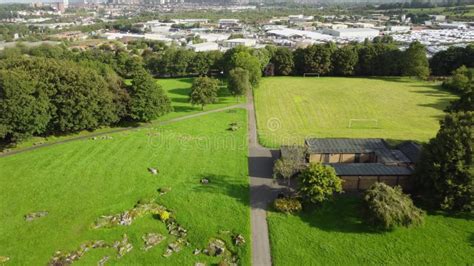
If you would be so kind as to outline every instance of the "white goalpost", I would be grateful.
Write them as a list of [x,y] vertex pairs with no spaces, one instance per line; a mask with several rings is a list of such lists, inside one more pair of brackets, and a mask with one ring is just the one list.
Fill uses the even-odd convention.
[[305,73],[304,72],[303,77],[318,77],[319,78],[320,77],[319,73]]
[[379,122],[378,124],[378,119],[350,119],[349,121],[348,128],[352,128],[354,124],[372,124],[372,128],[378,128]]

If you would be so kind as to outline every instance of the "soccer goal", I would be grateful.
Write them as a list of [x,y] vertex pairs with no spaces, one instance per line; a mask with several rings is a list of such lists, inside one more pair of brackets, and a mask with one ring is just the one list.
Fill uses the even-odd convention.
[[350,119],[348,124],[348,128],[379,128],[379,124],[378,119]]
[[318,77],[319,79],[320,75],[317,73],[305,73],[304,72],[303,77]]

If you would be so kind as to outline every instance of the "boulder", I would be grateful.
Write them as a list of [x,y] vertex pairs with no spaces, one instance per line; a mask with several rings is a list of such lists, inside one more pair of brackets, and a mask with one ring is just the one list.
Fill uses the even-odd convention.
[[145,244],[143,248],[143,250],[145,250],[146,251],[162,242],[165,238],[165,237],[160,234],[156,233],[148,233],[143,236],[142,237],[143,240]]
[[106,264],[105,263],[109,260],[109,256],[104,256],[100,261],[99,259],[98,266],[102,266]]
[[193,255],[197,255],[201,253],[201,250],[200,249],[196,249],[193,251]]
[[148,170],[151,174],[156,175],[157,175],[159,171],[158,170],[158,169],[153,168],[149,167]]
[[25,215],[25,220],[28,221],[32,221],[42,217],[44,217],[48,215],[48,212],[46,211],[39,211],[37,212],[33,212]]
[[200,180],[200,183],[203,184],[209,184],[210,183],[209,179],[204,178]]
[[239,234],[235,236],[234,239],[234,244],[238,246],[241,246],[245,244],[245,242],[246,242],[244,237],[240,234]]

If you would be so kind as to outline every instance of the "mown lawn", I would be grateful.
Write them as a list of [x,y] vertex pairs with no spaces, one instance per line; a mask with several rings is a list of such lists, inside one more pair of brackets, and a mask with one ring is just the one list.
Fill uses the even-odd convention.
[[[156,123],[192,114],[198,113],[202,111],[200,106],[192,106],[188,101],[188,96],[192,84],[193,78],[171,78],[167,79],[158,79],[157,81],[167,93],[171,100],[174,111],[163,116],[152,122]],[[63,135],[53,135],[46,137],[33,137],[17,144],[14,148],[15,149],[30,147],[39,144],[56,142],[76,137],[86,136],[94,133],[107,132],[114,129],[119,129],[127,125],[112,127],[106,127],[95,130],[93,132],[85,131]],[[222,85],[219,92],[217,103],[205,106],[204,111],[212,110],[236,104],[239,104],[235,97],[231,96],[226,87],[227,86]],[[125,82],[129,83],[130,79]]]
[[[201,255],[193,255],[194,248],[205,248],[211,237],[221,237],[239,254],[243,264],[250,265],[250,251],[249,198],[247,161],[246,110],[238,110],[216,113],[159,127],[147,128],[108,135],[113,139],[81,140],[0,158],[0,256],[10,257],[9,265],[46,265],[56,250],[72,251],[88,240],[105,240],[111,243],[126,233],[134,246],[133,250],[121,259],[117,259],[115,249],[98,249],[88,253],[79,261],[79,265],[95,265],[105,255],[110,255],[110,264],[139,265],[193,265],[197,262],[218,263],[219,259]],[[139,218],[130,226],[121,226],[109,229],[92,229],[91,225],[99,216],[119,213],[132,208],[137,201],[156,197],[158,202],[171,210],[180,224],[188,230],[188,239],[192,245],[166,259],[162,256],[168,243],[173,240],[162,222],[149,215]],[[146,252],[140,249],[144,246],[141,236],[149,232],[158,232],[167,237],[164,242]],[[241,233],[248,242],[241,248],[231,246],[231,235],[235,233]],[[49,211],[48,216],[29,222],[25,222],[24,215],[35,211]],[[231,122],[238,122],[240,129],[234,132],[226,130]],[[158,195],[157,188],[168,187],[172,190],[163,196]],[[157,167],[160,172],[157,176],[147,172],[147,167]],[[201,178],[208,178],[211,184],[205,185],[199,184]]]
[[378,233],[373,231],[362,222],[360,210],[360,200],[352,196],[345,196],[325,205],[319,209],[304,212],[298,215],[287,215],[270,211],[268,218],[273,263],[278,266],[283,265],[344,265],[470,265],[474,263],[474,222],[473,217],[456,218],[435,214],[427,215],[424,226],[417,228],[404,228],[386,233]]
[[393,140],[409,140],[426,141],[435,135],[439,127],[438,121],[443,115],[443,109],[456,97],[441,89],[439,85],[406,78],[342,78],[326,77],[322,78],[284,77],[263,78],[260,86],[254,91],[257,116],[259,139],[262,144],[271,147],[277,147],[282,144],[302,144],[304,139],[308,137],[340,137],[363,138],[385,138]]

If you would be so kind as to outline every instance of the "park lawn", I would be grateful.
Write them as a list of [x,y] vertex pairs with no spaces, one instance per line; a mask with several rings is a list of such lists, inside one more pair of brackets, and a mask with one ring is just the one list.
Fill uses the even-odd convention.
[[322,78],[310,77],[273,77],[263,79],[260,86],[254,91],[257,117],[259,139],[262,144],[269,147],[277,147],[283,144],[302,144],[305,138],[312,137],[387,138],[394,142],[409,139],[423,142],[435,136],[439,126],[438,120],[443,117],[443,110],[455,96],[441,89],[439,85],[406,78],[344,78],[326,77]]
[[274,265],[302,265],[471,265],[474,261],[474,222],[473,217],[456,218],[435,214],[427,215],[424,225],[418,228],[402,228],[386,233],[378,233],[373,231],[362,222],[360,211],[360,199],[350,196],[343,196],[330,203],[324,204],[321,208],[294,215],[289,215],[273,212],[269,212],[268,218],[272,257]]
[[[188,96],[192,83],[193,78],[170,78],[168,79],[158,79],[157,81],[162,87],[170,98],[171,99],[174,110],[152,122],[154,124],[175,118],[197,113],[202,112],[201,107],[199,106],[192,106],[188,101]],[[100,128],[93,131],[89,131],[85,130],[80,132],[72,133],[64,135],[53,135],[45,137],[36,136],[25,140],[9,150],[12,150],[26,148],[40,144],[57,142],[73,138],[91,135],[97,133],[104,133],[113,130],[124,128],[126,125],[123,126],[107,127]],[[225,86],[221,86],[217,103],[205,106],[204,111],[212,110],[233,105],[241,103],[237,101],[237,99],[230,94]],[[130,84],[130,80],[126,80],[126,83]],[[145,126],[149,124],[141,124]]]
[[[109,135],[113,139],[80,140],[0,158],[0,256],[9,256],[11,265],[46,265],[56,250],[72,251],[88,240],[105,240],[111,243],[126,233],[134,247],[132,251],[119,260],[114,249],[98,249],[86,254],[78,263],[85,265],[95,265],[106,254],[112,259],[108,263],[130,265],[193,265],[197,262],[218,263],[220,259],[201,255],[193,255],[194,248],[205,248],[211,237],[221,237],[240,255],[241,263],[249,266],[251,254],[247,154],[247,118],[245,109],[236,109],[160,126],[138,129]],[[136,219],[132,225],[105,229],[92,229],[91,225],[99,216],[119,213],[132,208],[138,200],[156,198],[157,202],[171,210],[180,224],[188,230],[188,239],[192,245],[166,259],[162,255],[166,247],[174,238],[168,234],[165,224],[149,215]],[[167,237],[165,241],[146,252],[140,249],[144,246],[141,236],[149,232],[158,232]],[[29,222],[25,221],[24,214],[37,211],[49,211],[48,216]],[[231,234],[241,233],[248,242],[242,247],[231,246]],[[157,188],[170,187],[171,191],[162,196],[158,195]],[[231,122],[237,122],[240,127],[236,132],[227,130]],[[161,173],[153,175],[147,171],[147,167],[157,167]],[[202,178],[210,178],[210,185],[199,184]]]

